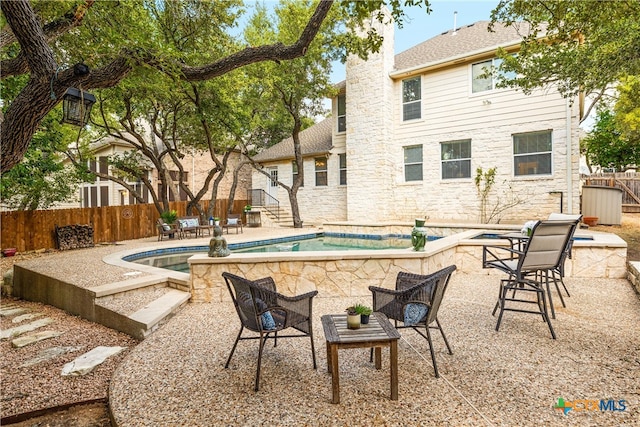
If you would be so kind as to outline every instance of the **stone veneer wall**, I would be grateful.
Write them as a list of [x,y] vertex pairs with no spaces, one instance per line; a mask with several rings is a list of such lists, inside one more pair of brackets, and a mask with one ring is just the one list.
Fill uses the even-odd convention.
[[[459,273],[477,274],[481,272],[498,276],[502,273],[493,269],[482,270],[482,247],[486,244],[497,244],[497,240],[471,239],[484,230],[469,230],[428,243],[424,252],[389,250],[364,251],[305,252],[270,254],[233,254],[226,258],[210,258],[204,254],[190,257],[192,302],[222,301],[231,299],[221,274],[225,271],[250,278],[273,277],[280,292],[286,295],[295,295],[317,289],[320,297],[363,297],[371,295],[367,287],[371,285],[394,288],[397,271],[408,271],[424,275],[452,264],[456,264]],[[606,233],[593,233],[594,241],[575,241],[573,255],[565,265],[567,276],[590,278],[627,278],[626,263],[626,243],[617,236]]]

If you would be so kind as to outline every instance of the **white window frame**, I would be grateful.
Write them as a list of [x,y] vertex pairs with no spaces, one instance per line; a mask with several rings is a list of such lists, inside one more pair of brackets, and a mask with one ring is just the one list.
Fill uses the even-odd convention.
[[[471,85],[471,94],[480,94],[482,93],[497,90],[496,85],[505,74],[497,71],[502,62],[501,58],[494,57],[490,59],[474,63],[470,65]],[[480,80],[487,81],[490,87],[486,87],[475,91],[474,84],[478,79],[474,76],[484,74],[486,71],[490,71],[491,69],[495,69],[490,78]],[[483,66],[478,70],[475,66]],[[476,74],[476,70],[479,72]],[[484,69],[489,68],[489,70]]]
[[[346,94],[339,94],[336,99],[337,105],[336,103],[337,121],[337,132],[340,133],[346,132],[347,127],[346,118]],[[341,98],[344,103],[344,111],[340,112]]]
[[[549,176],[553,175],[553,137],[552,130],[546,130],[542,131],[538,131],[514,134],[512,136],[513,164],[513,172],[515,177],[545,176]],[[530,138],[535,136],[537,139],[541,136],[548,136],[548,140],[549,146],[548,150],[536,151],[528,151],[516,153],[516,148],[517,138],[522,137]],[[548,170],[543,169],[539,173],[540,160],[535,160],[528,162],[522,161],[529,157],[540,159],[543,155],[547,160],[548,166]],[[540,141],[530,141],[529,144],[539,145]],[[539,166],[526,167],[529,164],[535,164]],[[534,147],[534,149],[539,149],[539,147]]]
[[[423,181],[424,177],[423,169],[424,161],[424,153],[422,144],[407,146],[403,147],[404,171],[404,178],[405,182],[418,182]],[[420,161],[408,161],[407,156],[407,150],[413,149],[418,148],[420,149]],[[414,169],[420,171],[420,175],[419,178],[413,179],[409,179],[407,166],[411,167],[410,171]],[[413,167],[419,165],[419,168],[413,168]]]
[[340,153],[339,155],[338,153],[339,163],[339,185],[347,185],[347,172],[346,153]]
[[[401,85],[402,117],[403,122],[415,120],[418,120],[422,118],[422,80],[421,76],[416,76],[402,80]],[[417,94],[417,98],[408,100],[406,100],[405,93],[405,84],[412,81],[417,81],[419,85],[419,89]],[[406,115],[405,107],[412,104],[417,104],[418,108],[417,110],[418,114],[417,117],[411,117],[407,118]]]
[[[314,157],[315,175],[315,187],[323,187],[328,186],[328,159],[325,157]],[[324,164],[324,168],[319,170],[319,162]],[[321,177],[324,176],[324,183],[320,183],[319,177]]]
[[[471,178],[471,139],[447,141],[441,143],[441,180],[460,179],[466,179]],[[448,165],[453,165],[456,164],[460,165],[464,164],[468,164],[468,175],[456,176],[449,176],[445,177],[445,170]],[[462,157],[462,153],[455,153],[454,150],[445,150],[446,144],[468,144],[468,157]],[[464,168],[459,166],[461,172]]]

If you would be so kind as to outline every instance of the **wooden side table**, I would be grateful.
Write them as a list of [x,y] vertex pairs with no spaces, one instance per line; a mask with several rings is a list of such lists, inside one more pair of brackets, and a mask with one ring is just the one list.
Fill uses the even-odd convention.
[[374,312],[370,319],[369,324],[361,325],[360,329],[351,330],[347,328],[346,314],[325,315],[321,317],[326,341],[328,370],[332,376],[332,403],[340,403],[338,350],[352,348],[375,348],[375,369],[381,369],[381,347],[390,347],[390,378],[391,400],[398,400],[397,342],[401,335],[394,327],[383,313]]

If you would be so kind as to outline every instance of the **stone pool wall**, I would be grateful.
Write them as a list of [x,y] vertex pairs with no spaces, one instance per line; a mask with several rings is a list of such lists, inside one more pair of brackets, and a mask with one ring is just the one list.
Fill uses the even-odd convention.
[[[426,274],[455,263],[461,273],[473,273],[484,272],[498,276],[501,272],[491,269],[482,270],[482,246],[500,244],[500,241],[485,239],[472,239],[487,230],[470,229],[426,244],[425,252],[415,252],[410,249],[402,250],[307,252],[241,254],[233,253],[227,258],[210,258],[205,254],[195,255],[189,259],[191,273],[190,282],[192,302],[205,302],[229,300],[229,293],[221,276],[224,271],[250,278],[273,277],[281,294],[294,295],[317,289],[320,297],[370,297],[369,285],[395,288],[395,278],[398,271],[408,271],[419,274]],[[605,233],[588,233],[594,240],[577,240],[574,244],[573,257],[565,264],[567,276],[597,278],[626,278],[626,243],[616,235]],[[363,228],[360,234],[369,234],[371,228]],[[586,237],[585,233],[577,234]]]

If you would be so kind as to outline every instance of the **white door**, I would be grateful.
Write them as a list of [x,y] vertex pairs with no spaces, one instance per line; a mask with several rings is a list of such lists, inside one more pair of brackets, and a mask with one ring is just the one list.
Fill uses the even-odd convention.
[[[270,178],[267,179],[267,192],[272,198],[277,200],[278,186],[277,182],[278,178],[278,167],[268,167]],[[270,204],[268,200],[266,204]]]

